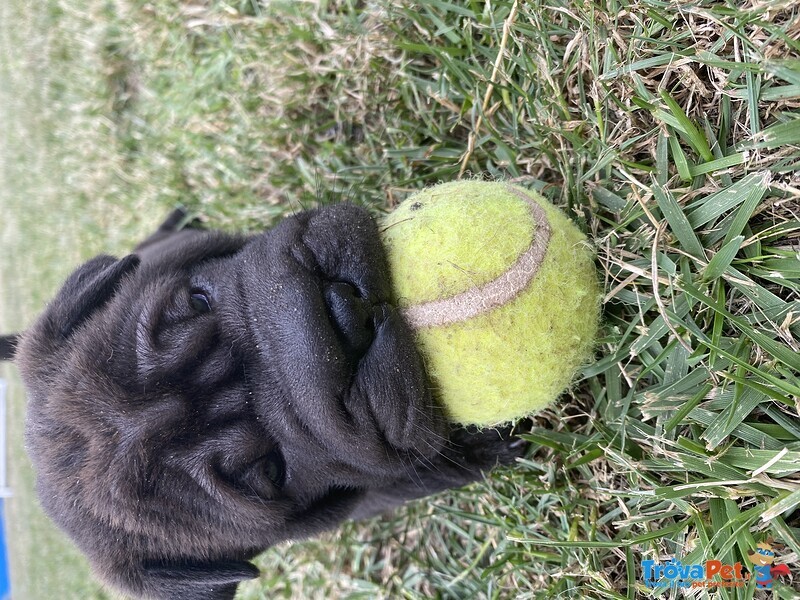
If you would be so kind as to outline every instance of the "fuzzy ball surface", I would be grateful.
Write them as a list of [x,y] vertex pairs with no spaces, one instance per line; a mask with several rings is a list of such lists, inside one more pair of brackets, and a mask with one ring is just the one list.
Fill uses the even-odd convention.
[[395,300],[415,333],[429,376],[450,419],[457,423],[489,426],[512,422],[544,408],[568,388],[578,369],[590,359],[599,321],[600,291],[590,243],[565,214],[534,191],[500,182],[459,181],[431,187],[408,198],[382,220],[381,231],[389,259]]

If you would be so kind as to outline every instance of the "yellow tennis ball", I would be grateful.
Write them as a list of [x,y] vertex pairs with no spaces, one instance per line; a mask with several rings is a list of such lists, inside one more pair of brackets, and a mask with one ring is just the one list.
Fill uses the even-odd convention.
[[568,217],[536,192],[502,182],[461,181],[434,186],[410,197],[382,220],[382,237],[388,256],[395,300],[415,334],[429,376],[451,421],[486,426],[511,422],[544,408],[569,386],[578,370],[590,357],[599,321],[600,291],[590,244]]

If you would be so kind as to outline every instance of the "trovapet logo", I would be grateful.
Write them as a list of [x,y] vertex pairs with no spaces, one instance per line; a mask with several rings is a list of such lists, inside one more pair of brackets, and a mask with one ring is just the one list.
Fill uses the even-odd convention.
[[[684,565],[678,559],[674,558],[663,564],[658,564],[652,560],[642,561],[643,576],[645,585],[650,588],[721,588],[744,587],[751,574],[744,571],[741,563],[737,562],[733,565],[725,564],[718,560],[708,560],[703,563],[689,564]],[[718,575],[719,579],[712,579]]]
[[660,564],[653,560],[642,560],[642,574],[645,586],[649,588],[737,588],[747,586],[752,577],[756,578],[757,589],[770,589],[776,576],[790,576],[790,570],[786,564],[774,565],[776,551],[785,547],[770,538],[766,541],[757,544],[757,549],[748,553],[748,558],[753,566],[745,566],[740,562],[729,564],[719,560],[708,560],[701,563],[684,564],[676,558]]

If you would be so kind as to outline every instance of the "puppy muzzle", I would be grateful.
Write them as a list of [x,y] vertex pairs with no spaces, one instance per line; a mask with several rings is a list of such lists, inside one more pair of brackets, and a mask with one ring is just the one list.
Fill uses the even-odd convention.
[[271,428],[287,441],[309,433],[331,459],[371,472],[396,471],[399,465],[437,452],[445,437],[441,411],[433,401],[420,357],[414,346],[413,335],[389,300],[388,274],[374,223],[364,211],[348,205],[337,206],[288,218],[272,230],[252,240],[243,252],[240,271],[241,289],[247,289],[246,317],[259,346],[259,362],[272,373],[282,393],[279,398],[266,398],[256,410]]

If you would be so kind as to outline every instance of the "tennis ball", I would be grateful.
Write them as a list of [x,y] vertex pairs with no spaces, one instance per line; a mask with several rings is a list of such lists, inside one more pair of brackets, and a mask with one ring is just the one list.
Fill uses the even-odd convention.
[[414,332],[429,376],[451,422],[489,426],[511,422],[544,408],[569,386],[578,368],[589,360],[599,321],[600,292],[591,249],[586,239],[566,215],[535,192],[501,182],[460,181],[438,185],[409,197],[381,221],[382,239],[387,252],[395,301]]

